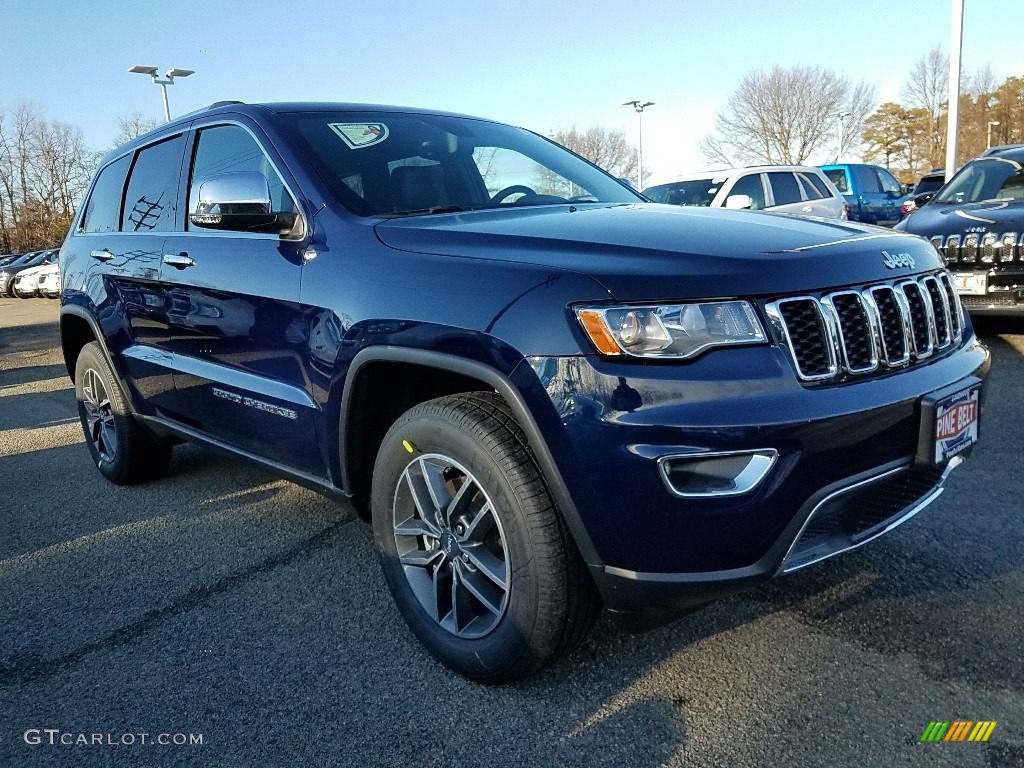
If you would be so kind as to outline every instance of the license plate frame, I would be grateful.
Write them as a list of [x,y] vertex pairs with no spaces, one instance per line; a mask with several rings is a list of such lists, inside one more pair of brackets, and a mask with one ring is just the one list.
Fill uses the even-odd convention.
[[988,275],[985,273],[952,273],[954,287],[960,295],[977,296],[982,296],[987,295],[988,282],[987,284]]
[[982,382],[972,376],[969,381],[961,382],[925,396],[921,401],[921,414],[918,449],[915,464],[938,468],[947,465],[951,459],[972,449],[979,440],[982,403]]

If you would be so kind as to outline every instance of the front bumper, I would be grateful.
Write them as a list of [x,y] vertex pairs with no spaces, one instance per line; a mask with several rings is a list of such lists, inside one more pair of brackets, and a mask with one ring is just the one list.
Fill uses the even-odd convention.
[[[670,619],[689,608],[860,545],[896,526],[938,496],[946,467],[931,467],[918,459],[925,395],[982,381],[989,368],[988,351],[973,338],[944,357],[881,376],[843,384],[815,387],[800,386],[779,347],[766,347],[716,351],[685,366],[620,364],[594,358],[552,359],[534,367],[561,417],[570,448],[554,458],[597,554],[590,567],[609,611],[638,628]],[[778,459],[762,482],[744,495],[685,498],[672,494],[658,468],[663,456],[761,450],[777,451]],[[949,462],[954,467],[967,453]]]

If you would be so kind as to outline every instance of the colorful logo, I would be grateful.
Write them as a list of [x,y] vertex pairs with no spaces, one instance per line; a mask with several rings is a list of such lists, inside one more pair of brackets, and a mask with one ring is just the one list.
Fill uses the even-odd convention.
[[961,742],[965,741],[978,742],[987,742],[997,724],[997,721],[931,721],[926,728],[920,738],[920,742]]

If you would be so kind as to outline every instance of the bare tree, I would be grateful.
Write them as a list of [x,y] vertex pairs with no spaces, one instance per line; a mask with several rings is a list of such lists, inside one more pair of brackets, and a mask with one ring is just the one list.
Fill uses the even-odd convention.
[[[568,148],[618,178],[635,178],[637,174],[637,149],[626,140],[625,132],[608,130],[598,126],[591,127],[582,132],[574,126],[567,131],[561,130],[551,133],[551,139]],[[645,177],[649,171],[645,166]]]
[[53,246],[64,237],[97,160],[96,154],[86,148],[81,128],[57,121],[48,121],[39,108],[28,102],[22,102],[12,111],[0,110],[0,237],[5,251]]
[[119,131],[113,142],[113,147],[117,147],[131,140],[140,136],[161,125],[161,121],[146,117],[139,110],[129,114],[120,116],[117,120]]
[[945,150],[945,118],[949,89],[949,60],[947,55],[937,46],[916,61],[900,94],[908,106],[924,109],[929,117],[926,158],[933,167],[943,165]]
[[[876,102],[875,87],[863,81],[855,83],[831,70],[815,67],[797,66],[790,68],[776,66],[767,72],[759,69],[746,73],[729,99],[726,109],[716,117],[716,135],[700,141],[700,148],[710,162],[732,165],[747,163],[775,163],[798,164],[806,162],[814,152],[823,153],[834,145],[841,154],[857,141],[864,121]],[[838,146],[841,132],[843,147]]]

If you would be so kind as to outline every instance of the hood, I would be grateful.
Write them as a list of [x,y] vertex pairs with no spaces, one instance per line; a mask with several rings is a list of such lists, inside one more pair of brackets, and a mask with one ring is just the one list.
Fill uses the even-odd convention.
[[946,236],[953,234],[977,233],[981,234],[990,232],[998,234],[1011,231],[1019,234],[1024,226],[1024,201],[1016,200],[1006,200],[954,205],[930,202],[918,209],[898,225],[898,229],[929,238],[938,235]]
[[618,300],[634,301],[788,294],[890,279],[943,266],[935,250],[923,240],[885,229],[846,222],[771,213],[692,208],[652,204],[607,206],[580,204],[482,211],[389,219],[374,226],[377,236],[386,246],[405,251],[523,263],[578,272],[593,277]]

